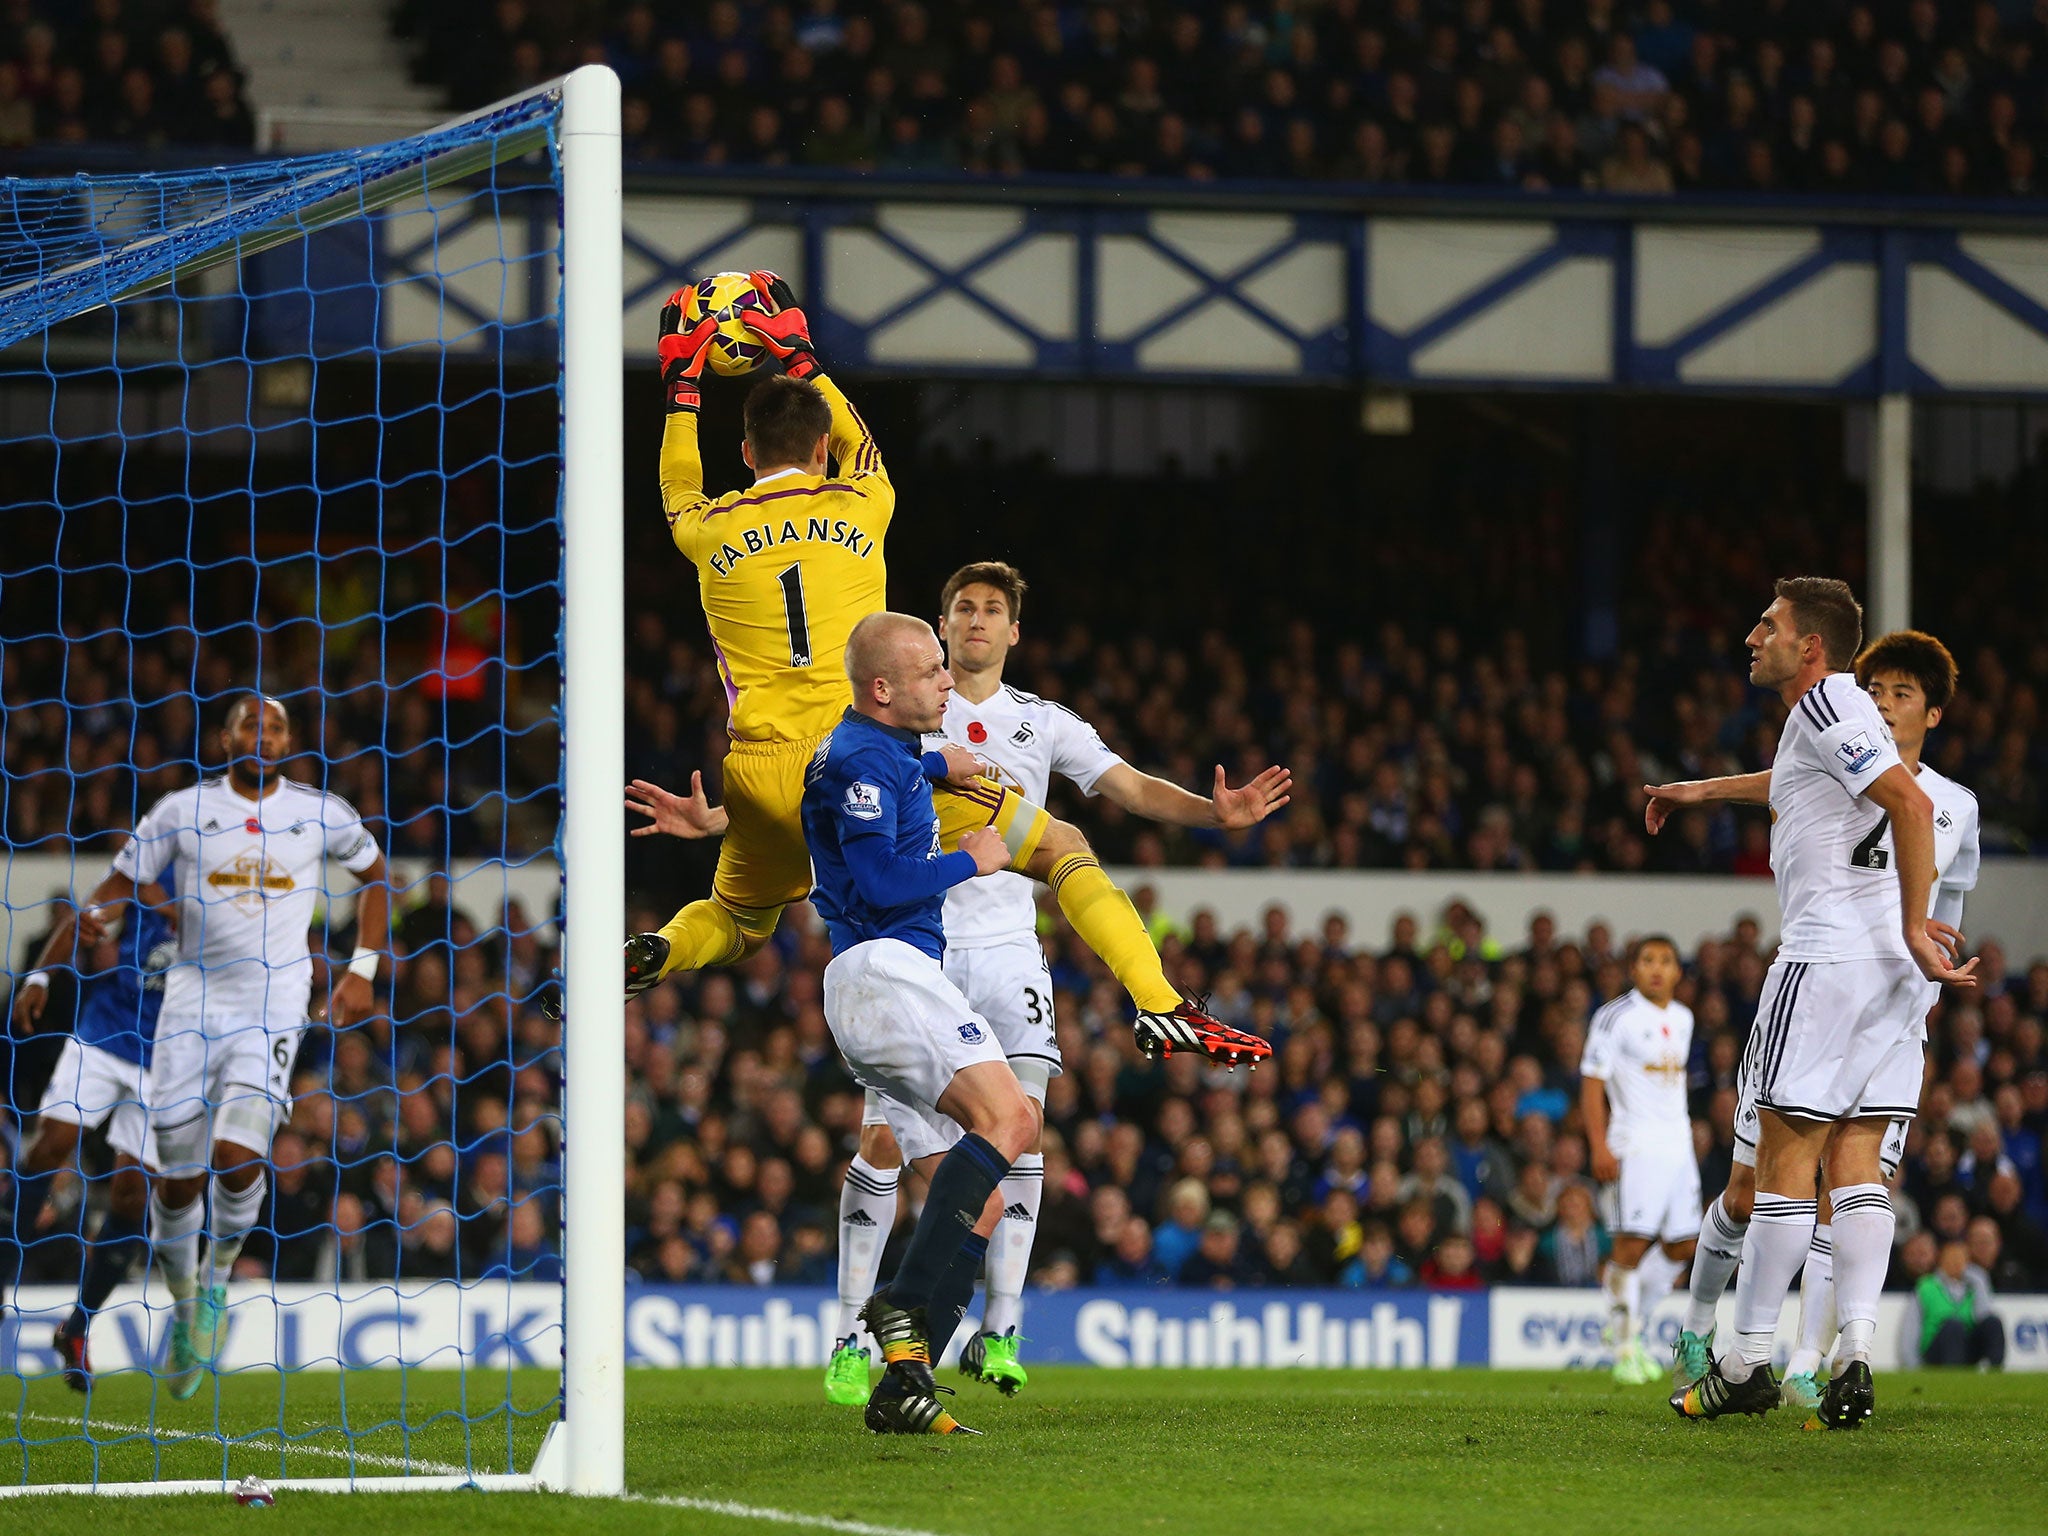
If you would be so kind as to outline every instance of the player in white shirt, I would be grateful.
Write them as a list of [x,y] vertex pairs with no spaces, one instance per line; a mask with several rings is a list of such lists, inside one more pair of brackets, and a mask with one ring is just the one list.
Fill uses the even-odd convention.
[[[1937,873],[1931,916],[1954,929],[1960,929],[1967,895],[1977,884],[1981,860],[1978,803],[1973,793],[1922,762],[1927,736],[1953,698],[1957,677],[1955,660],[1940,640],[1922,631],[1895,631],[1872,643],[1857,659],[1855,673],[1892,732],[1900,758],[1933,802]],[[1822,1393],[1817,1371],[1836,1342],[1837,1328],[1833,1267],[1831,1196],[1822,1187],[1814,1239],[1801,1278],[1800,1338],[1788,1364],[1783,1394],[1788,1404],[1817,1409]],[[1902,1114],[1892,1121],[1881,1154],[1881,1171],[1888,1186],[1903,1159],[1911,1116]],[[1912,1028],[1924,1051],[1927,1013],[1939,998],[1940,985],[1928,981],[1913,1009]],[[1897,856],[1888,832],[1873,851],[1880,861]]]
[[[226,1282],[248,1231],[260,1220],[271,1139],[290,1112],[290,1072],[309,1013],[344,1029],[372,1012],[374,976],[389,936],[389,894],[384,856],[352,807],[338,797],[282,777],[281,766],[293,753],[289,720],[281,702],[251,693],[231,707],[221,734],[227,772],[159,800],[114,858],[108,884],[126,882],[126,894],[175,870],[178,958],[167,971],[149,1082],[150,1130],[161,1175],[151,1192],[150,1237],[156,1261],[176,1305],[168,1367],[174,1397],[190,1397],[216,1358],[225,1334]],[[312,1004],[313,966],[308,938],[332,858],[359,881],[358,948],[324,1008]],[[208,1274],[200,1275],[197,1240],[208,1227]],[[212,1220],[206,1220],[209,1172]]]
[[[1043,804],[1055,774],[1140,816],[1177,825],[1239,829],[1255,825],[1288,801],[1291,777],[1285,768],[1269,767],[1242,789],[1230,789],[1219,766],[1209,800],[1133,768],[1108,748],[1094,728],[1066,707],[1005,685],[1002,671],[1017,640],[1026,581],[1013,566],[990,560],[955,571],[941,592],[941,631],[956,684],[940,731],[926,740],[927,749],[957,743],[981,761],[989,774],[1036,804]],[[1001,1188],[1004,1215],[990,1241],[981,1331],[963,1349],[962,1370],[1012,1396],[1028,1379],[1018,1357],[1022,1297],[1043,1189],[1042,1123],[1046,1083],[1061,1072],[1050,976],[1039,939],[1033,882],[1018,874],[1001,874],[946,893],[944,971],[992,1027],[1039,1118],[1042,1138],[1014,1163]],[[878,1279],[882,1242],[894,1221],[894,1188],[902,1163],[947,1151],[961,1133],[952,1123],[871,1091],[864,1116],[860,1154],[850,1165],[841,1211],[839,1369],[866,1389],[867,1358],[851,1319]],[[945,1347],[935,1328],[933,1350]]]
[[1645,1319],[1690,1261],[1700,1214],[1700,1182],[1687,1099],[1687,1073],[1694,1022],[1692,1011],[1673,997],[1683,971],[1675,943],[1663,934],[1638,939],[1630,962],[1632,989],[1594,1013],[1580,1062],[1582,1116],[1594,1177],[1617,1186],[1614,1246],[1602,1280],[1609,1299],[1611,1342],[1616,1347],[1615,1378],[1628,1385],[1644,1384],[1662,1375],[1640,1338]]
[[[1938,638],[1916,631],[1899,631],[1876,641],[1856,659],[1856,678],[1877,704],[1901,759],[1933,802],[1936,870],[1932,916],[1952,928],[1959,927],[1966,893],[1976,885],[1980,858],[1976,797],[1920,761],[1928,732],[1938,723],[1955,690],[1956,664]],[[1736,1267],[1754,1203],[1759,1112],[1752,1075],[1745,1071],[1740,1087],[1730,1183],[1703,1218],[1690,1290],[1691,1302],[1675,1353],[1680,1387],[1706,1372],[1717,1306]],[[1818,1193],[1815,1230],[1801,1280],[1801,1335],[1780,1393],[1787,1406],[1817,1408],[1821,1389],[1815,1373],[1835,1339],[1832,1201],[1825,1179]],[[1713,798],[1766,803],[1769,795],[1769,773],[1758,773],[1672,789],[1713,788]],[[1911,1109],[1892,1118],[1880,1151],[1880,1172],[1888,1186],[1903,1158]],[[1940,989],[1928,981],[1921,996],[1909,1000],[1906,1027],[1924,1044],[1926,1015]],[[1897,853],[1888,827],[1859,856],[1874,869],[1886,868]]]
[[[1777,690],[1790,711],[1768,779],[1772,862],[1781,908],[1780,948],[1764,987],[1741,1074],[1758,1112],[1753,1209],[1741,1243],[1734,1343],[1670,1400],[1688,1419],[1770,1411],[1781,1399],[1769,1362],[1781,1305],[1810,1248],[1818,1212],[1814,1194],[1824,1152],[1834,1205],[1833,1244],[1843,1348],[1818,1410],[1829,1428],[1857,1428],[1875,1404],[1868,1359],[1893,1226],[1880,1157],[1893,1119],[1916,1113],[1923,1067],[1918,1027],[1926,981],[1972,986],[1975,961],[1959,966],[1961,935],[1928,914],[1936,874],[1935,807],[1899,756],[1878,707],[1847,670],[1861,646],[1861,609],[1844,583],[1824,578],[1787,578],[1749,636],[1751,682]],[[1756,797],[1756,774],[1647,789],[1646,825],[1654,832],[1677,805]],[[1702,1229],[1701,1258],[1738,1224],[1722,1199],[1711,1208]],[[1888,825],[1894,846],[1882,860],[1874,855]]]

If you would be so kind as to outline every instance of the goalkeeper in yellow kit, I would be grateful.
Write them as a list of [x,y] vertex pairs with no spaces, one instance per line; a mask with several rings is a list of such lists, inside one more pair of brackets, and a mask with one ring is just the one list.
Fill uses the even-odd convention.
[[[783,908],[810,893],[812,868],[799,820],[806,767],[853,700],[843,660],[847,637],[858,620],[887,607],[883,545],[895,507],[895,493],[867,424],[820,368],[804,315],[784,279],[758,271],[751,276],[764,308],[741,311],[742,320],[784,369],[756,384],[745,403],[743,456],[756,477],[752,487],[713,498],[705,494],[698,441],[699,381],[718,323],[709,316],[685,327],[694,292],[680,289],[662,310],[658,347],[667,411],[659,471],[663,506],[676,546],[698,569],[701,597],[728,702],[731,745],[725,762],[724,837],[710,899],[691,902],[656,934],[634,935],[625,946],[628,997],[679,970],[738,963],[769,940]],[[1148,1055],[1193,1048],[1230,1065],[1270,1055],[1266,1041],[1224,1027],[1170,986],[1141,918],[1075,829],[986,777],[962,749],[925,754],[944,846],[949,852],[969,830],[988,825],[1002,834],[1016,870],[1047,882],[1074,930],[1109,966],[1138,1003],[1138,1042]]]

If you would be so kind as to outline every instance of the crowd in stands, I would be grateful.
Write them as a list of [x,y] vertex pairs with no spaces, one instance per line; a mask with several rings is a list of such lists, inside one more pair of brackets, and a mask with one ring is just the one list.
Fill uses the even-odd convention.
[[254,122],[216,0],[8,0],[0,6],[0,151],[111,141],[150,150],[179,145],[250,148],[255,140]]
[[[1520,940],[1495,938],[1472,909],[1454,903],[1431,930],[1404,916],[1381,943],[1363,942],[1339,915],[1299,925],[1275,908],[1259,930],[1227,934],[1199,913],[1191,929],[1158,921],[1170,972],[1185,990],[1208,992],[1220,1017],[1275,1041],[1271,1069],[1230,1075],[1186,1056],[1156,1067],[1135,1054],[1120,992],[1054,916],[1044,919],[1066,1069],[1047,1096],[1046,1194],[1033,1257],[1034,1284],[1051,1289],[1102,1284],[1438,1286],[1593,1283],[1611,1240],[1578,1125],[1577,1063],[1591,1009],[1627,985],[1616,932],[1600,924],[1573,938],[1540,916]],[[637,1274],[658,1282],[829,1282],[839,1168],[856,1141],[862,1102],[832,1047],[820,1005],[823,934],[794,922],[743,970],[675,979],[629,1007],[629,1258]],[[1898,1287],[1931,1272],[1942,1240],[1960,1238],[2000,1291],[2048,1285],[2041,1141],[2048,1132],[2048,963],[2011,975],[1996,944],[1985,944],[1983,994],[1944,1002],[1933,1029],[1935,1075],[1899,1181]],[[1689,949],[1682,995],[1699,1016],[1690,1076],[1695,1135],[1709,1198],[1728,1177],[1737,1064],[1767,963],[1752,919]]]
[[396,22],[417,44],[421,74],[448,87],[454,106],[479,106],[584,61],[609,62],[625,81],[629,157],[710,165],[1300,180],[1660,194],[1692,190],[2037,197],[2048,77],[2048,22],[2024,5],[1913,0],[1737,5],[1711,0],[1103,0],[1097,3],[935,4],[919,0],[719,0],[672,8],[651,1],[402,0]]
[[[1374,944],[1334,913],[1299,922],[1273,907],[1258,928],[1226,933],[1200,911],[1189,927],[1153,915],[1169,972],[1184,991],[1209,993],[1218,1016],[1275,1042],[1268,1070],[1230,1075],[1186,1055],[1160,1067],[1135,1053],[1123,994],[1050,908],[1042,919],[1066,1070],[1047,1095],[1046,1188],[1031,1272],[1042,1289],[1125,1283],[1190,1286],[1592,1284],[1612,1240],[1579,1127],[1577,1066],[1591,1010],[1627,986],[1622,938],[1604,922],[1572,937],[1539,913],[1519,939],[1493,935],[1482,913],[1456,901],[1424,924],[1405,914]],[[295,1113],[278,1140],[266,1236],[250,1244],[239,1272],[299,1280],[558,1275],[560,1032],[543,1007],[556,954],[515,902],[500,927],[476,922],[439,876],[409,893],[397,919],[389,1014],[347,1031],[310,1030],[294,1072]],[[862,1100],[832,1044],[821,1007],[823,932],[802,906],[745,967],[676,978],[627,1005],[628,1261],[649,1283],[831,1283],[838,1178],[858,1139]],[[2048,962],[2017,971],[1989,941],[1979,944],[1981,989],[1940,1002],[1931,1025],[1931,1078],[1893,1197],[1899,1220],[1893,1286],[1910,1290],[1956,1241],[1996,1292],[2048,1287],[2048,1196],[2041,1155],[2048,1124]],[[1729,1174],[1736,1071],[1768,961],[1753,918],[1689,947],[1680,995],[1697,1014],[1689,1081],[1694,1135],[1709,1199]],[[74,1276],[81,1191],[69,1177],[30,1253],[26,1278],[62,1283]],[[42,1032],[14,1049],[12,1102],[34,1104],[66,1016],[56,993]],[[354,936],[340,930],[326,951],[345,956]]]

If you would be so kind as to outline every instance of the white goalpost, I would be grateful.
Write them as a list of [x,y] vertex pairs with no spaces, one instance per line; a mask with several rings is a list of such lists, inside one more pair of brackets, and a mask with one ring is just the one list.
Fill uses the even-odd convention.
[[[500,766],[494,821],[465,838],[497,837],[494,857],[504,869],[538,856],[551,844],[561,874],[559,1107],[550,1113],[559,1165],[542,1209],[560,1211],[560,1319],[519,1335],[510,1305],[464,1313],[455,1339],[423,1337],[441,1314],[396,1281],[376,1303],[336,1286],[332,1298],[299,1296],[306,1288],[245,1281],[249,1347],[276,1348],[263,1367],[281,1373],[275,1424],[198,1432],[160,1415],[153,1395],[145,1423],[125,1423],[90,1398],[81,1430],[67,1435],[90,1480],[52,1481],[48,1402],[25,1380],[5,1383],[15,1442],[0,1461],[1,1480],[19,1447],[19,1482],[0,1481],[0,1495],[219,1493],[236,1488],[248,1452],[276,1453],[275,1489],[324,1490],[545,1489],[614,1497],[624,1493],[624,1011],[618,946],[626,924],[619,792],[625,778],[620,81],[596,64],[440,128],[381,147],[208,171],[14,183],[9,234],[0,235],[0,345],[41,354],[11,385],[62,391],[110,384],[118,444],[115,485],[123,531],[141,503],[129,477],[133,458],[184,454],[182,490],[189,510],[213,495],[207,476],[233,469],[240,444],[252,466],[267,442],[277,459],[298,455],[276,486],[231,486],[247,506],[254,588],[246,654],[258,672],[294,643],[266,627],[273,591],[292,560],[312,559],[321,676],[340,675],[323,606],[342,576],[375,590],[368,621],[353,615],[350,648],[395,656],[411,626],[441,625],[402,687],[378,686],[432,699],[443,713],[440,759],[450,776],[423,814],[454,853],[472,801],[453,786],[480,775],[495,742],[507,763],[546,729],[559,730],[559,774],[553,786],[516,782]],[[354,1370],[362,1363],[420,1370],[423,1357],[464,1371],[457,1406],[431,1434],[406,1419],[340,1427],[289,1422],[283,1405],[295,1371]],[[384,270],[345,318],[373,340],[367,349],[328,344],[320,332],[332,302],[308,255],[303,278],[303,328],[295,310],[258,307],[295,291],[273,281],[279,259],[352,221],[423,219],[378,248],[404,246],[424,275]],[[470,614],[497,614],[497,654],[474,664],[507,697],[524,688],[525,712],[467,708],[451,658],[460,623]],[[440,412],[486,445],[470,459],[409,465],[400,459],[418,416]],[[216,364],[241,368],[240,435],[216,452],[198,418],[217,405],[200,376]],[[518,1409],[509,1382],[525,1344],[544,1352],[548,1364],[559,1331],[559,1401]],[[559,477],[550,522],[537,490],[555,454],[510,425],[513,411],[545,410],[544,389],[559,399]],[[361,432],[360,413],[323,413],[331,376],[375,401],[371,458],[328,446],[319,432]],[[100,451],[48,410],[50,427],[0,436],[48,457],[57,485],[67,460]],[[165,390],[184,390],[168,427],[138,420],[118,396],[147,367]],[[162,1335],[162,1298],[126,1301],[134,1323],[134,1372],[155,1371]],[[505,1139],[528,1132],[508,1114],[526,1064],[521,998],[507,1003]],[[7,872],[8,930],[17,953],[48,888],[25,890],[25,877]],[[197,1440],[219,1450],[220,1476],[165,1475],[167,1456]],[[457,1286],[518,1288],[531,1313],[538,1275],[458,1272]],[[242,304],[238,344],[233,326],[185,308],[189,296]],[[104,869],[103,854],[73,851],[73,893],[89,891]],[[284,1341],[330,1327],[348,1346],[288,1356]],[[189,583],[196,614],[216,578],[195,553],[178,579]],[[427,407],[391,403],[387,380],[399,367],[424,391]],[[393,774],[385,814],[397,828],[400,800],[418,787]],[[193,617],[196,680],[209,644],[227,644]],[[479,531],[469,510],[496,497],[500,526]],[[517,214],[489,207],[509,166]],[[296,1469],[326,1455],[346,1475],[299,1477]],[[157,554],[113,578],[140,582],[167,563]],[[294,515],[303,523],[310,556],[285,548]],[[402,532],[437,504],[443,521],[422,535]],[[389,1455],[358,1444],[364,1433],[397,1437]],[[340,708],[356,695],[321,692],[307,708]],[[476,1383],[506,1381],[504,1403],[492,1404]],[[309,1449],[312,1435],[343,1433],[347,1444]],[[50,507],[61,530],[71,504],[52,491]],[[535,653],[559,666],[552,679],[533,676]],[[527,622],[527,650],[510,645],[514,619]],[[558,595],[557,629],[534,618]],[[193,363],[202,330],[220,352]],[[491,1428],[473,1430],[467,1419],[474,1398]],[[436,198],[468,197],[460,221]],[[539,822],[559,789],[559,824]],[[378,729],[391,747],[400,738],[388,715]],[[543,348],[558,345],[556,382]],[[555,541],[557,560],[546,566],[543,545]]]

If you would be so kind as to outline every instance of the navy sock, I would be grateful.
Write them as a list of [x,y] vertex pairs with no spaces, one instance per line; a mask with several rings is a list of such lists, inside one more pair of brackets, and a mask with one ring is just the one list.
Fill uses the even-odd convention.
[[91,1248],[80,1286],[78,1307],[65,1328],[81,1332],[91,1316],[104,1305],[112,1291],[131,1273],[135,1260],[147,1247],[141,1220],[108,1213]]
[[1011,1166],[990,1143],[970,1132],[945,1156],[931,1178],[927,1198],[896,1275],[888,1288],[889,1301],[905,1309],[928,1307],[960,1250],[963,1236],[971,1238],[993,1193]]
[[14,1208],[9,1242],[0,1243],[0,1285],[9,1288],[20,1279],[25,1269],[28,1248],[37,1242],[35,1227],[54,1183],[54,1173],[16,1175],[13,1180]]
[[988,1250],[989,1238],[969,1232],[934,1292],[928,1305],[928,1337],[931,1356],[934,1362],[940,1358],[960,1324],[972,1300]]

